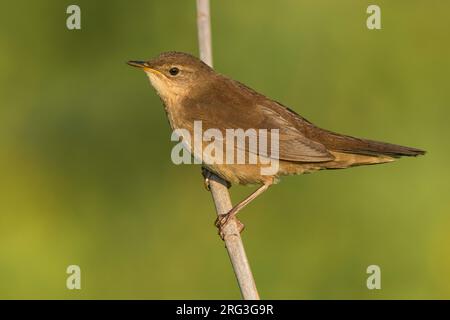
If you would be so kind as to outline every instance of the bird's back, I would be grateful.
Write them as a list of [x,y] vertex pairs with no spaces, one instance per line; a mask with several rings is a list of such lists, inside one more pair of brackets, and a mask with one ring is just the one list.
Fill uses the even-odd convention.
[[335,151],[347,153],[352,153],[371,156],[387,156],[395,158],[406,156],[424,155],[426,151],[415,148],[355,137],[338,133],[318,127],[291,109],[276,101],[272,100],[241,83],[230,79],[238,88],[247,92],[260,105],[271,109],[285,121],[289,122],[294,126],[307,138],[313,141],[321,144],[330,151]]

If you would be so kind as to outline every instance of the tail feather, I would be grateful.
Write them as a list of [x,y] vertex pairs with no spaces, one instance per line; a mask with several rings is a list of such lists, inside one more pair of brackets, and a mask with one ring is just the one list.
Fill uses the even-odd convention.
[[423,155],[427,152],[420,149],[372,140],[357,138],[326,131],[326,135],[322,135],[323,141],[320,141],[329,149],[346,153],[350,153],[374,156],[387,156],[397,158],[404,156],[414,156]]

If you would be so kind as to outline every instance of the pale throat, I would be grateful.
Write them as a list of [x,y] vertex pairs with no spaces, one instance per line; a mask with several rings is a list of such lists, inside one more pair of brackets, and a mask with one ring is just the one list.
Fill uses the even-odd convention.
[[157,75],[151,72],[145,71],[152,85],[156,90],[158,94],[163,102],[168,119],[172,129],[182,128],[183,124],[182,123],[178,123],[173,115],[179,112],[180,105],[180,101],[188,94],[188,88],[183,87],[172,84],[161,75]]

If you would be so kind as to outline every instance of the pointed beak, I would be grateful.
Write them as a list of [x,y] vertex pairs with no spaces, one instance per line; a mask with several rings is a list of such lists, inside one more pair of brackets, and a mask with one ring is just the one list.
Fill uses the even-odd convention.
[[148,67],[146,62],[144,61],[128,61],[127,64],[131,66],[142,68]]
[[144,61],[128,61],[127,64],[131,66],[140,68],[144,70],[145,72],[149,72],[153,74],[157,74],[161,75],[163,74],[159,71],[150,67],[148,63]]

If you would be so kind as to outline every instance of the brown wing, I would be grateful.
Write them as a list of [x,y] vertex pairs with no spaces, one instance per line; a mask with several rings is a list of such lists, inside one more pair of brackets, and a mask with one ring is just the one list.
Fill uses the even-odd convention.
[[[238,83],[230,80],[227,84],[228,88],[217,89],[213,87],[193,98],[188,98],[183,101],[183,116],[186,121],[192,122],[198,120],[202,121],[203,130],[214,128],[221,130],[225,137],[225,129],[241,129],[245,130],[252,129],[279,129],[279,159],[283,160],[303,162],[321,162],[333,160],[334,156],[320,143],[311,140],[304,136],[295,126],[292,119],[284,108],[280,109],[280,105],[273,101],[262,96]],[[247,142],[245,148],[248,152],[259,154],[258,150],[251,149]]]

